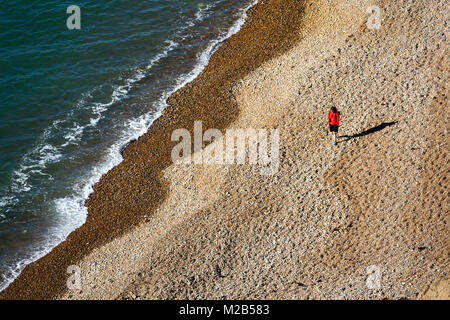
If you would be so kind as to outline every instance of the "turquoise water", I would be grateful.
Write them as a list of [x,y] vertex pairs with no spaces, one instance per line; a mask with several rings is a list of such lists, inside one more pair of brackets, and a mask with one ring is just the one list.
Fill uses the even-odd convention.
[[[129,141],[143,134],[163,109],[170,93],[195,78],[207,62],[210,56],[224,40],[239,29],[245,17],[245,11],[255,0],[168,1],[157,0],[65,1],[21,1],[0,2],[0,290],[4,288],[18,275],[25,265],[45,254],[85,221],[87,211],[83,204],[92,189],[92,185],[106,172],[121,161],[120,150]],[[67,30],[67,7],[74,4],[81,8],[81,30]]]

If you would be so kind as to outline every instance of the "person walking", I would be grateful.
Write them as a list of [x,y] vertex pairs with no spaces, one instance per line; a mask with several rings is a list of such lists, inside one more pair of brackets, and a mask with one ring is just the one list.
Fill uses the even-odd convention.
[[337,135],[339,127],[340,117],[340,113],[337,109],[336,107],[332,107],[328,112],[328,122],[332,138],[333,145],[337,145],[336,135]]

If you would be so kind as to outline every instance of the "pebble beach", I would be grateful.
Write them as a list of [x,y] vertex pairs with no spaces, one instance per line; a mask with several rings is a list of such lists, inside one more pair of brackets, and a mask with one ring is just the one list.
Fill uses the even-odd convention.
[[[11,285],[0,294],[2,299],[449,299],[450,244],[448,198],[448,87],[449,53],[447,44],[449,8],[447,1],[386,0],[382,1],[354,0],[305,1],[261,0],[248,11],[246,22],[239,31],[224,42],[198,77],[170,97],[168,106],[143,136],[129,144],[122,152],[124,160],[101,178],[86,203],[88,214],[86,222],[46,256],[28,265]],[[182,127],[193,133],[194,121],[202,121],[204,130],[212,127],[223,131],[230,128],[278,129],[280,136],[279,167],[275,175],[263,176],[256,165],[174,164],[171,159],[173,131]],[[326,119],[327,110],[334,105],[341,111],[338,145],[332,146]],[[81,269],[81,288],[74,290],[67,287],[67,268],[74,265]],[[381,9],[381,28],[369,28],[370,6]],[[367,285],[372,272],[377,272],[377,286]]]

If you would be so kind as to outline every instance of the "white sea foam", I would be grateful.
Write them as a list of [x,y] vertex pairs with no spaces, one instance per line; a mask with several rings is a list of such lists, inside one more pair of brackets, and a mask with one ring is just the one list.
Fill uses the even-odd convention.
[[10,195],[8,195],[1,198],[0,199],[0,209],[3,211],[0,213],[3,218],[6,218],[5,212],[6,214],[8,211],[8,207],[13,206],[16,202],[17,204],[17,199],[14,197]]
[[[0,283],[0,291],[4,290],[20,273],[26,265],[33,262],[50,252],[53,247],[64,241],[69,234],[85,222],[87,215],[87,209],[84,205],[85,201],[93,191],[94,184],[98,182],[102,176],[122,161],[121,148],[130,141],[136,139],[145,134],[153,122],[159,117],[166,106],[169,96],[195,79],[202,71],[208,63],[210,58],[219,47],[221,43],[239,31],[247,17],[247,11],[259,1],[255,0],[242,11],[241,15],[229,29],[214,40],[210,42],[206,49],[197,56],[197,63],[190,72],[178,78],[175,85],[171,88],[165,91],[155,104],[156,112],[147,113],[135,119],[129,119],[125,125],[126,129],[107,151],[103,158],[86,176],[80,177],[79,181],[74,187],[73,195],[54,200],[54,206],[58,213],[59,220],[57,226],[49,230],[50,239],[37,250],[31,253],[29,257],[20,261],[6,274],[2,275],[3,279]],[[115,87],[109,102],[93,104],[92,112],[93,116],[88,124],[83,126],[75,121],[63,138],[67,141],[61,145],[62,149],[70,143],[75,143],[80,140],[85,129],[90,126],[94,127],[102,117],[102,113],[107,110],[109,106],[125,98],[135,83],[146,76],[145,70],[149,70],[180,44],[170,39],[166,47],[148,63],[144,69],[137,68],[133,76],[126,80],[125,84]],[[43,174],[42,170],[48,164],[58,160],[62,155],[59,148],[45,143],[53,131],[59,127],[61,120],[56,120],[50,128],[46,129],[40,140],[39,145],[29,154],[25,157],[20,166],[14,173],[13,186],[15,192],[25,192],[31,189],[28,181],[30,172],[39,172]],[[195,16],[195,20],[202,20],[207,16],[206,12],[211,9],[211,5],[201,6]],[[80,109],[86,104],[86,100],[92,96],[92,91],[83,95],[76,105]],[[4,202],[10,204],[18,199],[0,199],[0,209]],[[36,153],[40,155],[37,162],[28,160],[35,158]]]
[[196,12],[195,16],[195,20],[198,21],[202,21],[208,16],[207,12],[212,8],[214,4],[206,4],[208,5],[203,5],[199,6],[199,10]]

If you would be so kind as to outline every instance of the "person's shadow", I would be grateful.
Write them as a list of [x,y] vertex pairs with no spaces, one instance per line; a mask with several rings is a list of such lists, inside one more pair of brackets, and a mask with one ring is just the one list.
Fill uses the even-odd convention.
[[343,135],[338,137],[341,138],[346,138],[345,140],[339,141],[341,142],[345,142],[352,139],[374,133],[383,129],[390,126],[394,125],[399,122],[397,121],[393,121],[395,122],[384,123],[369,129],[353,135],[349,136],[350,135]]

